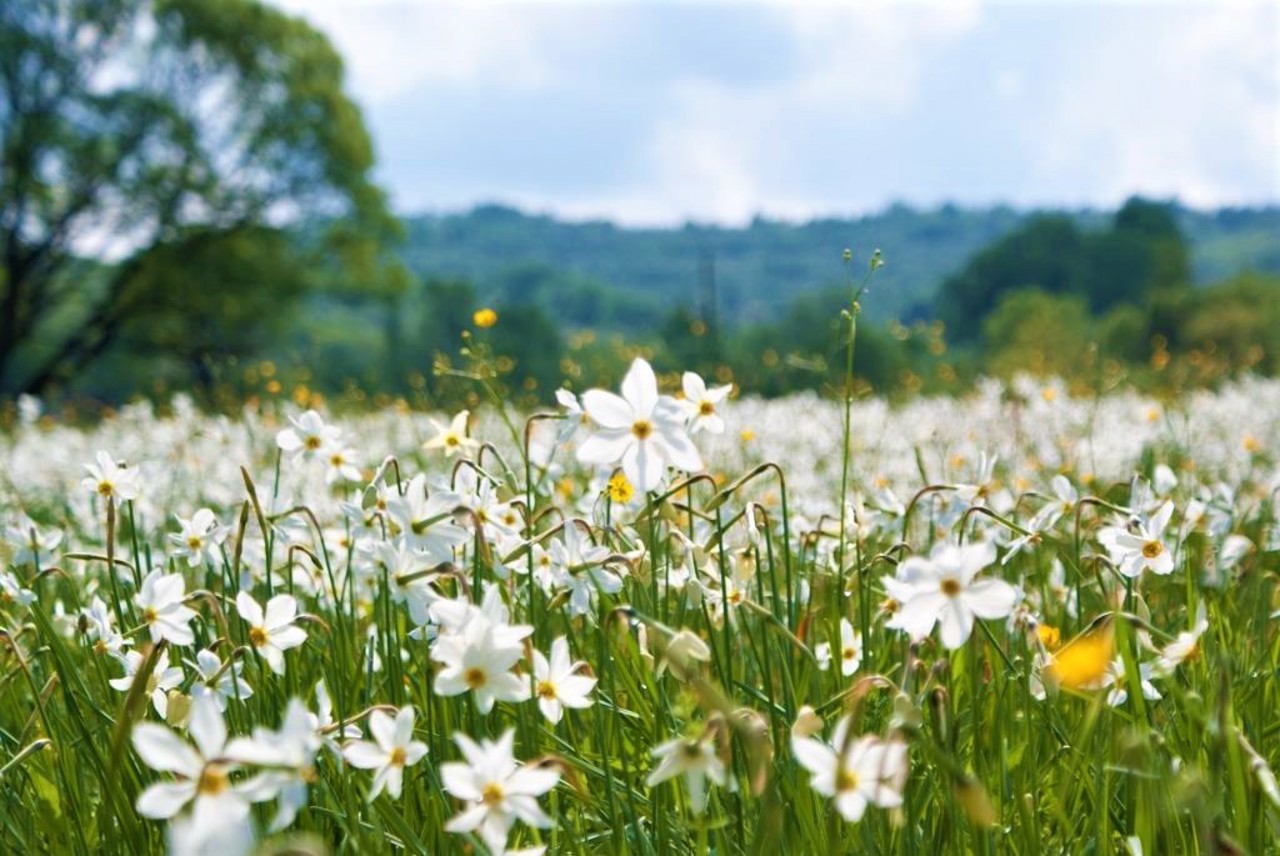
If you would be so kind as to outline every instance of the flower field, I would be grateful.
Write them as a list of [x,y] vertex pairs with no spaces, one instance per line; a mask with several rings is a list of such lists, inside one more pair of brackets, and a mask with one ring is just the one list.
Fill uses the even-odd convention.
[[400,408],[353,415],[265,407],[231,418],[203,415],[181,399],[163,414],[135,404],[86,429],[45,417],[29,398],[0,445],[0,853],[840,854],[1263,854],[1280,852],[1280,598],[1280,382],[1252,380],[1162,403],[1121,391],[1094,399],[1042,382],[987,383],[966,399],[839,403],[812,397],[741,401],[692,374],[660,378],[638,359],[615,390],[560,391],[558,408],[532,414],[494,408],[432,417]]

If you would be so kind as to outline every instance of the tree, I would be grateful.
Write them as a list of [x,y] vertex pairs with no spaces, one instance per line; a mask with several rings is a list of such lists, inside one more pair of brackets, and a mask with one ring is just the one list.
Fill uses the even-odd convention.
[[1032,218],[1026,224],[975,255],[961,271],[945,280],[938,298],[938,314],[956,341],[973,341],[981,333],[983,320],[995,307],[1006,292],[1032,287],[1056,294],[1080,290],[1084,237],[1072,219],[1061,215],[1046,215]]
[[1022,289],[1005,293],[996,308],[983,322],[985,353],[984,371],[1007,377],[1024,371],[1039,376],[1080,377],[1090,366],[1085,358],[1091,340],[1090,317],[1083,296],[1071,294],[1051,294],[1039,289]]
[[[224,319],[252,327],[272,312],[239,313],[247,297],[285,309],[298,284],[293,276],[271,279],[243,275],[245,260],[271,254],[273,274],[327,265],[333,281],[397,287],[380,249],[399,228],[371,179],[372,148],[358,109],[343,92],[343,63],[326,38],[305,23],[254,0],[26,0],[0,4],[0,392],[40,391],[69,378],[119,340],[125,330],[154,307],[198,331],[209,321],[180,310],[232,310]],[[330,223],[310,242],[283,241],[278,229],[303,217]],[[182,275],[194,252],[203,270]]]

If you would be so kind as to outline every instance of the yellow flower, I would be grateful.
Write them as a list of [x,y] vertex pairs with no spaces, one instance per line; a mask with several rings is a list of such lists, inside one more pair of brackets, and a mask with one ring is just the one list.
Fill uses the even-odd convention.
[[1060,642],[1060,629],[1046,624],[1042,624],[1037,627],[1037,633],[1041,642],[1047,648],[1052,650],[1057,647]]
[[1054,655],[1045,669],[1046,675],[1059,685],[1071,689],[1094,688],[1106,673],[1114,655],[1114,636],[1112,628],[1108,625],[1103,627],[1088,631],[1070,642]]
[[625,504],[631,500],[634,494],[634,490],[632,485],[623,473],[619,471],[614,474],[609,480],[607,488],[607,492],[610,498],[613,502]]
[[498,317],[497,312],[490,308],[486,307],[478,310],[473,314],[473,322],[475,326],[482,329],[492,327],[497,323]]

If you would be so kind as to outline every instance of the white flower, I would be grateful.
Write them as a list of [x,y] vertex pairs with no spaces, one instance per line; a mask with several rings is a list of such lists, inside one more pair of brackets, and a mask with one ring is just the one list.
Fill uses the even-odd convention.
[[[180,667],[171,667],[167,651],[161,650],[147,681],[146,691],[156,712],[163,718],[168,715],[168,691],[176,688],[183,682],[184,674]],[[144,655],[137,651],[127,651],[121,661],[125,668],[125,675],[109,681],[110,686],[119,691],[126,692],[131,690],[138,671],[145,659]]]
[[998,456],[990,456],[983,451],[980,455],[977,477],[974,483],[956,485],[955,496],[968,505],[987,505],[995,490],[994,470],[998,460]]
[[152,769],[175,774],[176,780],[153,783],[137,798],[136,809],[141,816],[153,819],[171,819],[189,805],[191,809],[189,818],[185,819],[182,831],[184,846],[194,851],[209,838],[228,834],[229,830],[249,828],[249,801],[231,781],[230,775],[238,766],[225,757],[227,734],[221,715],[211,699],[205,698],[194,701],[188,731],[195,744],[194,749],[167,727],[149,723],[141,723],[134,727],[132,734],[133,745],[141,758]]
[[345,481],[359,481],[362,477],[361,471],[352,461],[356,453],[354,449],[335,446],[329,450],[325,456],[326,470],[325,482],[330,485]]
[[552,642],[550,661],[538,650],[533,650],[534,682],[534,692],[543,715],[552,723],[558,723],[563,715],[563,708],[584,709],[593,704],[588,697],[598,680],[577,673],[586,663],[572,661],[567,640],[563,635]]
[[269,832],[276,832],[291,824],[300,810],[307,804],[308,785],[315,777],[313,766],[315,755],[322,744],[318,731],[318,720],[299,699],[294,698],[289,701],[280,731],[256,727],[251,737],[234,739],[227,747],[226,755],[236,761],[268,768],[240,785],[240,791],[254,803],[279,798],[278,811],[269,828]]
[[847,676],[854,674],[860,666],[863,652],[862,643],[862,636],[860,632],[855,632],[850,622],[842,618],[840,622],[841,644],[840,652],[841,674]]
[[368,799],[370,803],[385,789],[391,797],[398,799],[401,793],[404,768],[417,763],[427,753],[427,745],[412,738],[415,715],[413,706],[405,706],[398,711],[394,720],[381,710],[375,710],[369,716],[369,727],[375,742],[361,740],[347,743],[343,748],[343,757],[356,768],[376,770]]
[[[1111,688],[1107,697],[1108,706],[1119,707],[1128,700],[1127,675],[1123,658],[1118,656],[1109,663],[1107,670],[1099,680],[1083,687],[1085,689],[1094,689]],[[1140,663],[1139,668],[1139,677],[1144,698],[1153,701],[1161,699],[1161,695],[1150,679],[1154,676],[1153,663]]]
[[646,786],[652,787],[677,775],[683,774],[693,812],[700,815],[705,809],[707,801],[707,778],[723,787],[726,782],[726,773],[724,764],[716,750],[713,730],[709,729],[697,739],[676,738],[663,743],[653,749],[651,754],[661,761],[646,779]]
[[203,562],[218,563],[218,549],[226,536],[226,532],[220,525],[212,511],[207,508],[201,508],[189,519],[174,515],[181,528],[181,533],[169,534],[168,539],[176,545],[174,555],[186,558],[189,566],[194,568]]
[[523,649],[483,614],[472,614],[460,632],[441,635],[432,646],[431,657],[445,666],[436,676],[434,686],[436,692],[444,696],[454,696],[470,691],[474,693],[474,700],[479,713],[488,714],[497,701],[521,702],[531,697],[528,681],[508,671],[522,658]]
[[903,603],[892,625],[908,632],[912,638],[922,638],[930,633],[935,623],[940,623],[942,644],[949,649],[959,648],[970,636],[975,618],[994,619],[1008,617],[1017,599],[1017,591],[1006,582],[996,579],[974,580],[976,575],[995,560],[995,547],[989,541],[961,547],[945,544],[936,547],[929,558],[911,557],[903,563],[898,576],[911,586],[909,598]]
[[267,602],[265,613],[258,603],[247,593],[242,591],[237,595],[236,604],[240,617],[251,625],[248,634],[249,642],[266,660],[272,671],[281,676],[285,672],[284,651],[303,645],[307,637],[306,631],[294,624],[297,614],[297,604],[295,599],[287,594],[276,595]]
[[557,441],[563,443],[576,439],[587,431],[590,422],[589,418],[579,402],[578,397],[570,391],[565,389],[557,389],[555,393],[556,400],[565,411],[565,417],[557,434]]
[[424,443],[422,447],[426,450],[443,449],[447,458],[456,454],[463,453],[467,454],[475,452],[480,446],[479,442],[468,436],[467,429],[469,411],[463,410],[453,416],[448,427],[434,419],[430,420],[436,431],[436,436]]
[[659,395],[656,378],[650,365],[642,359],[636,358],[621,385],[621,396],[599,389],[588,390],[582,397],[584,409],[597,427],[577,448],[578,459],[585,463],[606,466],[621,464],[627,478],[640,493],[657,488],[664,478],[666,465],[692,472],[702,469],[702,462],[697,450],[685,431],[683,410],[673,398]]
[[849,739],[850,718],[846,717],[837,726],[831,744],[808,737],[793,737],[792,747],[797,761],[812,774],[810,785],[819,794],[834,798],[836,810],[848,821],[859,821],[869,804],[889,809],[902,804],[902,783],[905,778],[907,762],[907,746],[899,741],[884,742],[874,735],[866,735],[853,740]]
[[91,474],[80,482],[85,489],[117,504],[123,501],[135,499],[140,494],[139,475],[136,469],[120,465],[105,451],[99,451],[96,456],[97,465],[86,465],[86,470]]
[[1209,626],[1203,600],[1199,607],[1196,623],[1192,630],[1179,633],[1177,637],[1162,649],[1157,659],[1153,673],[1158,676],[1166,676],[1172,674],[1180,666],[1198,657],[1200,652],[1199,640]]
[[115,628],[115,617],[101,598],[95,595],[90,602],[90,606],[81,612],[86,635],[93,643],[93,649],[96,654],[109,654],[123,659],[123,650],[129,643]]
[[682,377],[682,386],[684,394],[683,406],[690,423],[690,431],[695,434],[702,429],[714,434],[722,434],[725,426],[717,408],[727,397],[732,389],[732,385],[725,385],[709,389],[702,378],[694,372],[685,372]]
[[49,567],[53,564],[57,556],[56,551],[61,544],[64,534],[61,530],[49,530],[42,533],[28,516],[21,514],[16,523],[7,529],[5,539],[18,548],[11,560],[14,566],[19,567],[30,564],[42,569]]
[[1064,516],[1073,514],[1079,499],[1078,492],[1065,475],[1056,474],[1051,481],[1051,485],[1056,497],[1056,501],[1046,504],[1033,518],[1028,528],[1037,532],[1043,532],[1051,529]]
[[15,575],[8,572],[0,572],[0,607],[13,603],[25,608],[34,603],[37,598],[33,592],[23,587]]
[[143,623],[147,625],[153,643],[165,638],[173,645],[191,645],[194,641],[194,634],[189,625],[196,613],[184,605],[185,593],[185,582],[180,574],[165,574],[158,568],[150,572],[143,582],[141,588],[134,598],[134,602],[141,612]]
[[189,663],[201,678],[192,685],[191,692],[193,699],[207,695],[212,697],[220,712],[225,710],[228,699],[246,699],[253,695],[252,687],[242,678],[243,661],[237,660],[226,665],[212,650],[201,650],[196,655],[196,660]]
[[453,513],[462,503],[461,497],[452,492],[440,491],[428,495],[425,475],[419,474],[409,481],[402,496],[393,497],[388,503],[388,512],[399,528],[409,547],[424,554],[432,565],[450,561],[454,558],[454,548],[466,542],[470,537],[468,530],[454,523]]
[[1113,562],[1121,574],[1131,578],[1140,576],[1144,569],[1160,575],[1168,575],[1174,567],[1173,555],[1162,542],[1161,538],[1171,518],[1174,508],[1172,502],[1165,501],[1149,520],[1136,522],[1137,534],[1120,527],[1108,527],[1099,532],[1098,539],[1107,549]]
[[280,430],[276,436],[277,447],[292,457],[313,457],[321,453],[338,447],[342,431],[337,426],[327,425],[316,410],[308,410],[298,417],[289,417],[293,427]]
[[623,588],[622,579],[614,572],[601,564],[611,555],[609,549],[593,543],[580,532],[577,526],[571,524],[564,528],[561,539],[552,540],[549,549],[554,581],[570,592],[569,606],[572,615],[585,615],[591,613],[597,590],[613,595]]
[[455,739],[466,761],[441,765],[440,771],[445,791],[468,804],[463,811],[447,823],[445,830],[458,833],[476,832],[494,855],[504,853],[511,828],[518,819],[537,828],[549,828],[553,823],[538,805],[537,798],[554,788],[560,777],[558,770],[540,766],[522,766],[514,759],[514,730],[507,730],[497,741],[483,740],[478,744],[464,734],[455,734]]

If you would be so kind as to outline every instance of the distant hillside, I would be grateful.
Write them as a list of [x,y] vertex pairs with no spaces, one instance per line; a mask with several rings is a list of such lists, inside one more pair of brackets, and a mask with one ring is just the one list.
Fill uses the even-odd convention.
[[[1037,213],[1006,208],[966,209],[950,206],[928,211],[899,205],[878,214],[852,219],[822,219],[799,225],[759,218],[743,229],[691,224],[672,229],[630,229],[603,222],[572,223],[490,204],[462,214],[405,217],[408,233],[403,255],[411,269],[422,278],[454,278],[472,281],[482,297],[512,299],[533,281],[569,277],[574,287],[563,289],[566,301],[580,300],[584,293],[611,297],[645,321],[679,304],[701,305],[713,265],[717,308],[724,323],[770,319],[797,295],[844,281],[841,251],[847,246],[855,252],[854,275],[860,277],[870,252],[879,247],[889,263],[879,272],[865,310],[873,320],[925,314],[942,279],[964,264],[971,255]],[[1204,212],[1181,208],[1180,221],[1192,244],[1196,279],[1208,283],[1245,268],[1280,273],[1280,207]],[[1106,211],[1069,212],[1084,225],[1099,225],[1106,221]],[[558,294],[540,296],[554,307]]]

